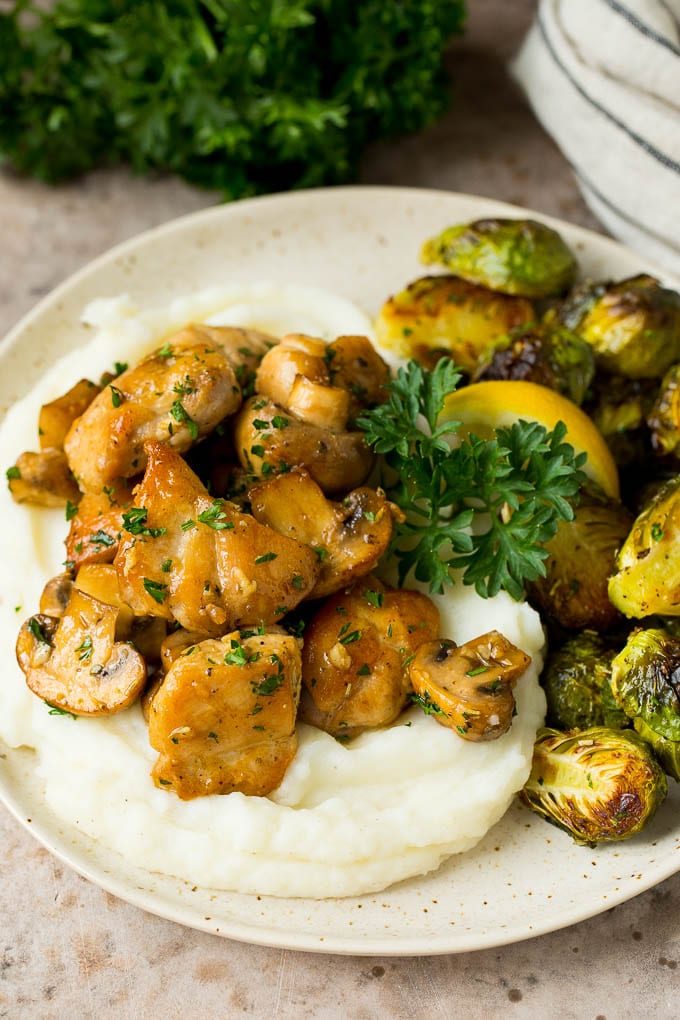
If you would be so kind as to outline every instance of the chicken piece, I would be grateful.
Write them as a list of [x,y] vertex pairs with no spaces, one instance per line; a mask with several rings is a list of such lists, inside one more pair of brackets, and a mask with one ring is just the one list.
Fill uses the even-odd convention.
[[320,561],[319,576],[309,597],[321,598],[349,585],[372,571],[387,548],[392,537],[394,519],[404,519],[400,510],[386,499],[382,490],[360,488],[353,491],[340,503],[329,501],[307,472],[300,468],[255,486],[249,491],[253,516],[261,523],[314,549]]
[[77,571],[83,564],[111,563],[116,554],[121,533],[124,527],[124,516],[133,504],[132,488],[126,480],[119,479],[104,487],[104,491],[85,493],[82,497],[75,513],[71,518],[69,534],[66,539],[66,552],[67,562],[72,564]]
[[502,294],[449,275],[423,277],[413,282],[403,291],[388,300],[377,317],[375,328],[378,345],[404,358],[415,358],[430,366],[443,356],[450,356],[460,368],[472,375],[494,348],[494,342],[512,328],[536,320],[536,314],[530,302],[524,298]]
[[510,728],[515,709],[513,686],[530,664],[532,659],[497,631],[491,631],[460,646],[446,638],[421,644],[408,670],[416,697],[422,708],[442,725],[451,728],[466,740],[477,742],[493,740],[503,735]]
[[41,449],[56,449],[63,450],[65,438],[74,421],[83,414],[95,398],[101,391],[101,387],[87,379],[81,379],[66,393],[60,397],[46,404],[42,405],[39,416],[39,440]]
[[15,502],[48,507],[57,507],[64,506],[69,502],[77,503],[80,498],[80,491],[71,473],[65,454],[60,450],[49,449],[38,452],[24,452],[18,458],[16,464],[7,470],[8,487]]
[[368,476],[374,463],[374,456],[364,440],[364,433],[357,431],[337,432],[299,420],[274,403],[262,397],[254,397],[247,401],[235,418],[234,432],[236,452],[242,465],[251,476],[262,478],[285,472],[296,466],[304,467],[326,494],[345,492],[362,484]]
[[302,661],[303,689],[299,713],[302,720],[320,728],[343,740],[369,729],[386,726],[395,720],[405,707],[411,690],[408,669],[409,661],[422,643],[432,641],[439,631],[439,613],[432,601],[421,592],[391,589],[372,576],[361,581],[348,592],[336,595],[325,603],[305,628]]
[[300,686],[301,665],[298,641],[289,635],[233,631],[219,640],[207,639],[189,649],[175,661],[151,701],[149,712],[149,742],[160,754],[151,774],[156,784],[185,800],[211,794],[226,794],[237,791],[250,796],[265,796],[279,785],[298,748],[295,725]]
[[115,562],[122,597],[137,615],[151,615],[178,622],[187,629],[214,636],[243,625],[275,622],[311,592],[319,570],[316,554],[311,549],[258,523],[254,518],[241,512],[235,504],[212,498],[181,457],[165,445],[157,442],[147,445],[148,463],[146,474],[135,492],[138,534],[123,533]]
[[117,713],[130,706],[143,689],[146,679],[146,667],[142,657],[129,643],[115,642],[115,630],[118,610],[89,596],[74,587],[64,614],[59,620],[39,613],[26,621],[20,630],[16,647],[17,659],[31,691],[54,707],[78,715],[94,716]]
[[146,464],[145,444],[150,440],[164,441],[181,453],[212,431],[224,418],[236,411],[241,402],[241,391],[229,358],[203,328],[191,326],[174,335],[159,349],[120,375],[98,395],[82,416],[76,420],[68,433],[64,444],[70,465],[84,491],[99,492],[117,478],[129,478],[143,471]]
[[278,338],[255,329],[227,326],[212,326],[202,323],[187,327],[207,342],[210,346],[219,347],[233,368],[244,398],[253,394],[257,370],[264,355],[279,342]]

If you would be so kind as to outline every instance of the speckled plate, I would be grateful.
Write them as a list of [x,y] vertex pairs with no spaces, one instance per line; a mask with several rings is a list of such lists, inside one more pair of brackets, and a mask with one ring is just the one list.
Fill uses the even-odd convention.
[[[423,955],[460,952],[506,944],[573,924],[629,898],[672,875],[680,865],[679,791],[676,784],[646,833],[628,842],[595,850],[576,847],[570,839],[516,803],[474,851],[452,859],[431,876],[404,882],[382,893],[361,898],[314,900],[291,900],[222,893],[131,867],[122,858],[61,823],[46,807],[31,751],[0,746],[0,796],[11,812],[51,851],[97,885],[144,909],[194,928],[249,942],[310,951],[371,955]],[[416,259],[421,241],[447,224],[488,215],[526,215],[526,210],[476,197],[431,191],[381,188],[345,188],[270,197],[209,209],[153,230],[99,258],[44,299],[5,340],[0,356],[0,412],[25,393],[51,361],[89,338],[78,317],[90,298],[127,292],[142,305],[157,305],[181,293],[219,283],[265,279],[322,286],[375,313],[388,294],[423,272]],[[655,267],[612,241],[562,222],[545,220],[559,229],[578,255],[585,274],[597,276],[623,276]]]

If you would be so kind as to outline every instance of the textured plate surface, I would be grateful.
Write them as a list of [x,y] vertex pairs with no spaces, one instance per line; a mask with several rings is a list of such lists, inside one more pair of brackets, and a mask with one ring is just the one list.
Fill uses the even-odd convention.
[[[566,836],[516,804],[473,852],[450,860],[433,875],[404,882],[378,895],[338,900],[290,900],[216,892],[129,867],[123,859],[63,825],[45,806],[31,751],[6,749],[0,742],[0,799],[47,848],[99,886],[146,910],[190,926],[243,941],[310,951],[370,955],[421,955],[460,952],[510,943],[575,923],[644,891],[680,868],[680,827],[676,822],[680,797],[676,783],[651,826],[637,839],[592,850],[575,846]],[[94,296],[112,296],[125,292],[142,305],[157,305],[175,296],[218,283],[263,279],[327,287],[374,314],[386,297],[423,272],[416,258],[422,240],[450,223],[491,215],[526,215],[526,210],[476,197],[441,192],[382,188],[343,188],[270,197],[210,209],[173,222],[136,238],[95,261],[43,300],[7,338],[0,352],[0,412],[29,390],[42,371],[60,355],[86,341],[89,332],[78,321],[84,305]],[[577,253],[584,275],[618,277],[656,268],[610,240],[562,222],[531,214],[558,228]]]

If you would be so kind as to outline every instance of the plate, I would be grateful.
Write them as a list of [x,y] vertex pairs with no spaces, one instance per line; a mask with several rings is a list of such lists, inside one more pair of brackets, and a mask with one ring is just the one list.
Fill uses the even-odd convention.
[[[433,875],[404,882],[378,894],[359,898],[315,900],[247,896],[194,887],[173,878],[139,870],[85,836],[66,828],[46,807],[30,750],[0,747],[0,796],[13,815],[46,847],[88,879],[134,905],[183,924],[234,939],[282,948],[360,955],[425,955],[460,952],[506,944],[567,926],[611,907],[662,881],[680,868],[679,789],[676,783],[654,821],[639,838],[594,850],[574,846],[570,838],[516,803],[470,854],[452,858]],[[264,279],[325,287],[375,313],[387,296],[423,272],[416,257],[422,240],[450,223],[492,215],[527,216],[527,210],[478,197],[423,190],[357,187],[311,191],[257,199],[205,210],[150,231],[102,256],[45,298],[6,339],[0,353],[0,414],[21,397],[56,358],[89,339],[78,317],[90,298],[127,292],[136,304],[156,306],[179,294],[230,281]],[[612,241],[585,230],[532,213],[560,231],[575,250],[585,275],[622,277],[645,270],[664,276],[657,268]]]

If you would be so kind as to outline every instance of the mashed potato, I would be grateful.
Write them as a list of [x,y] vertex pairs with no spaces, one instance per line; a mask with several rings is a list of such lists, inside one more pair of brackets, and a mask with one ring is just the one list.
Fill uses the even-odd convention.
[[[155,788],[148,774],[155,757],[138,707],[111,718],[89,719],[50,715],[47,707],[28,691],[13,654],[18,625],[35,610],[45,581],[61,570],[66,530],[63,512],[19,507],[4,490],[0,495],[3,580],[0,590],[0,638],[5,654],[5,673],[0,691],[0,736],[10,747],[35,747],[37,772],[44,782],[46,803],[61,819],[146,869],[170,874],[204,887],[283,896],[345,896],[376,891],[402,879],[430,871],[449,855],[471,849],[499,819],[529,774],[535,734],[544,714],[544,698],[537,681],[544,635],[536,612],[502,594],[487,602],[460,585],[438,599],[443,635],[462,642],[496,627],[533,657],[533,664],[516,687],[517,713],[509,732],[495,742],[476,744],[465,742],[414,707],[389,729],[368,733],[343,746],[322,731],[300,725],[300,748],[280,787],[268,798],[249,798],[238,793],[186,802]],[[59,395],[83,375],[96,378],[116,360],[134,361],[160,341],[164,335],[191,320],[258,327],[272,332],[305,331],[328,338],[343,333],[371,333],[370,321],[356,308],[339,298],[314,289],[261,285],[207,291],[158,310],[141,312],[124,299],[94,301],[84,318],[97,329],[90,345],[61,359],[27,398],[10,410],[0,430],[0,463],[8,467],[22,450],[36,448],[36,421],[41,404]]]

